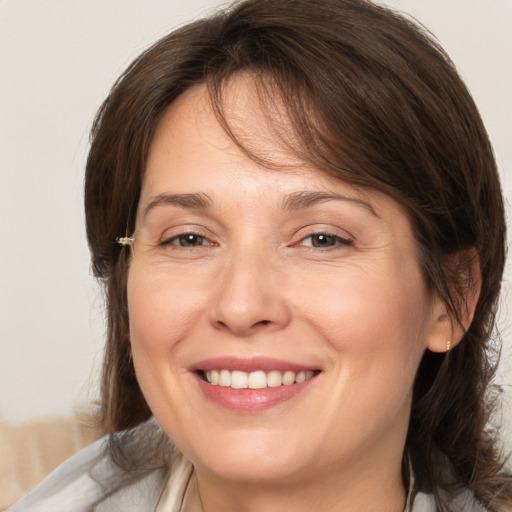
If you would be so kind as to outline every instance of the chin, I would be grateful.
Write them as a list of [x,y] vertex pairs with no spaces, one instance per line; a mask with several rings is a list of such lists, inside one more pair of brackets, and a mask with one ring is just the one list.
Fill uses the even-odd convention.
[[235,433],[232,429],[229,433],[225,432],[217,436],[212,434],[208,442],[195,442],[179,447],[199,471],[207,472],[225,480],[250,483],[255,481],[270,483],[292,481],[310,465],[308,460],[307,449],[296,448],[301,445],[290,439],[285,432],[249,432],[243,429]]

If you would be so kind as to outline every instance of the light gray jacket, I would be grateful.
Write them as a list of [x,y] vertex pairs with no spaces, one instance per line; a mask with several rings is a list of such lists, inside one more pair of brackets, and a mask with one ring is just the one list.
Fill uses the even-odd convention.
[[[123,470],[112,460],[106,439],[102,438],[66,461],[52,473],[36,488],[8,509],[7,512],[168,512],[179,512],[190,476],[193,470],[192,465],[180,455],[176,455],[170,470],[164,467],[151,470],[135,476]],[[415,494],[413,490],[405,512],[438,512],[433,495],[422,493]],[[468,490],[451,499],[450,503],[454,512],[486,512],[484,508],[476,502]]]

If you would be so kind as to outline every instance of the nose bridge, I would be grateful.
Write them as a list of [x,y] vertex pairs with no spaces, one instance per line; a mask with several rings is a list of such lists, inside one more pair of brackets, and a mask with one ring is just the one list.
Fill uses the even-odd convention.
[[289,318],[285,297],[279,286],[279,270],[275,259],[260,247],[248,244],[231,252],[219,276],[216,300],[212,311],[213,315],[212,321],[217,328],[227,329],[239,336],[247,336],[262,329],[274,329],[282,327],[288,322]]

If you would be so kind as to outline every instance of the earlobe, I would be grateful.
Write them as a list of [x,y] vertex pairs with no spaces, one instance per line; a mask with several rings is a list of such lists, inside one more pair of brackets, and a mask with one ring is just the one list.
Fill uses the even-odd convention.
[[429,330],[427,342],[427,347],[430,351],[438,353],[445,352],[449,352],[460,340],[462,336],[456,338],[454,324],[446,306],[442,300],[437,296],[432,307],[431,318],[431,324]]
[[473,248],[456,255],[454,259],[454,279],[450,287],[454,303],[457,304],[457,318],[455,318],[450,310],[440,297],[436,297],[432,306],[432,321],[427,342],[427,348],[433,352],[448,352],[458,345],[471,325],[481,289],[481,276],[479,260],[477,251]]

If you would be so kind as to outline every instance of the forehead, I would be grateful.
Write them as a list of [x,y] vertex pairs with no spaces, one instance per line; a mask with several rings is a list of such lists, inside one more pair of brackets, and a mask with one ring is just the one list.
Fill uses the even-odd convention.
[[[224,91],[223,111],[236,140],[251,153],[249,157],[234,141],[220,121],[211,103],[211,98],[206,85],[196,85],[187,90],[168,107],[156,128],[149,150],[142,191],[140,207],[147,208],[148,204],[161,194],[178,194],[201,193],[214,198],[216,202],[225,201],[227,197],[241,201],[248,201],[258,196],[281,201],[280,196],[295,194],[299,191],[335,192],[372,205],[375,210],[388,207],[390,198],[380,192],[355,186],[301,161],[289,150],[283,146],[281,138],[275,136],[275,125],[279,126],[281,134],[286,130],[291,141],[294,134],[283,107],[278,100],[262,106],[261,97],[253,80],[247,75],[241,75],[229,80]],[[263,162],[254,157],[262,156]]]
[[[292,148],[297,143],[295,133],[290,122],[284,105],[277,91],[271,85],[265,86],[262,80],[257,81],[245,72],[232,77],[223,86],[220,95],[213,99],[206,84],[194,85],[181,94],[167,109],[157,127],[150,146],[148,166],[151,167],[151,158],[156,153],[155,146],[160,146],[158,152],[162,150],[162,141],[181,140],[183,150],[194,144],[199,145],[204,149],[221,150],[233,155],[248,151],[254,160],[267,163],[267,167],[275,167],[281,169],[297,169],[304,165],[295,155]],[[285,148],[284,140],[290,144],[290,150]],[[169,149],[176,149],[176,145],[168,144]],[[240,146],[237,152],[236,141]]]
[[[330,175],[303,163],[289,150],[285,149],[275,133],[276,129],[290,141],[295,136],[287,117],[285,110],[278,98],[262,106],[262,98],[253,79],[248,74],[240,74],[229,80],[223,91],[222,109],[234,137],[230,137],[226,129],[219,120],[206,85],[194,85],[177,98],[167,109],[157,126],[150,145],[143,180],[143,197],[148,189],[152,189],[167,176],[167,180],[172,180],[175,186],[185,185],[186,181],[195,181],[205,186],[215,179],[214,168],[228,165],[238,168],[237,181],[242,182],[249,171],[266,174],[268,180],[279,181],[279,174],[294,175],[296,180],[313,173],[318,176],[324,175],[327,181]],[[237,140],[251,155],[251,159],[233,140]],[[178,172],[186,168],[188,173]]]

